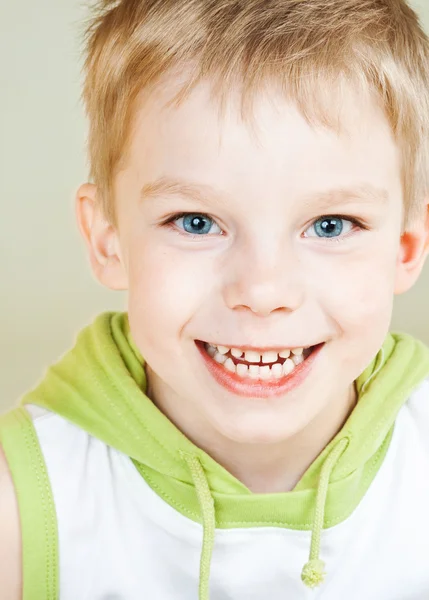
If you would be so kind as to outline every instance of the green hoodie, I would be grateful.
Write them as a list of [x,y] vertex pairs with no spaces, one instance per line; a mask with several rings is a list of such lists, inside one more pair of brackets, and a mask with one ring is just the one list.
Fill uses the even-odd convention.
[[[322,582],[324,565],[319,558],[320,537],[323,529],[344,521],[358,505],[379,469],[388,448],[397,414],[412,392],[429,374],[429,351],[422,343],[405,334],[389,334],[377,356],[357,380],[358,403],[345,425],[309,468],[293,491],[279,494],[255,494],[184,436],[157,408],[145,394],[146,384],[144,361],[131,338],[126,314],[108,313],[99,316],[94,323],[79,334],[75,347],[50,369],[39,386],[23,398],[21,406],[0,418],[0,437],[14,480],[20,507],[23,541],[24,581],[24,599],[39,598],[34,590],[50,588],[46,599],[58,597],[58,552],[54,504],[43,459],[31,419],[23,407],[27,404],[40,406],[56,413],[131,458],[143,478],[158,495],[180,513],[205,526],[200,569],[200,599],[208,598],[209,569],[216,528],[262,527],[271,526],[312,531],[310,560],[303,570],[303,580],[310,588]],[[41,559],[46,566],[42,573],[39,567]]]

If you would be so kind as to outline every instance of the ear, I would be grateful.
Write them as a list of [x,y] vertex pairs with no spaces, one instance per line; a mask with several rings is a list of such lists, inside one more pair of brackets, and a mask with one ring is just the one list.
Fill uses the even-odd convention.
[[421,219],[402,234],[401,239],[396,271],[395,294],[400,294],[409,290],[416,282],[422,270],[427,256],[429,252],[429,204],[426,204],[423,210],[423,214]]
[[126,271],[123,264],[117,232],[114,226],[110,224],[103,214],[97,199],[97,189],[95,185],[87,183],[79,187],[76,196],[76,216],[80,231],[86,243],[93,273],[100,283],[113,290],[126,290],[128,287]]

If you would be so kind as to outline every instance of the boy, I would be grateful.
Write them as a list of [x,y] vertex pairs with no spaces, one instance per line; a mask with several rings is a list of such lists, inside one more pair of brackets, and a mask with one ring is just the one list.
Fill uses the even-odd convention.
[[79,335],[76,345],[1,423],[0,578],[3,600],[209,599],[226,600],[301,598],[415,600],[429,597],[429,350],[406,334],[388,334],[394,295],[407,291],[419,277],[429,245],[428,162],[429,111],[428,42],[413,11],[401,0],[103,0],[87,31],[84,97],[90,124],[89,149],[93,183],[82,185],[77,194],[77,216],[96,278],[111,289],[128,289],[128,314],[104,314]]

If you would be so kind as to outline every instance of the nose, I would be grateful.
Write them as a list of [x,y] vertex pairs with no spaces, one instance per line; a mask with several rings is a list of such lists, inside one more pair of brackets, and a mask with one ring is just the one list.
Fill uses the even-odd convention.
[[230,264],[231,270],[229,274],[228,282],[224,287],[224,300],[227,306],[234,310],[249,311],[260,316],[267,316],[276,312],[294,312],[304,303],[305,292],[302,269],[299,261],[290,250],[276,253],[264,251],[258,253],[246,251],[241,252]]

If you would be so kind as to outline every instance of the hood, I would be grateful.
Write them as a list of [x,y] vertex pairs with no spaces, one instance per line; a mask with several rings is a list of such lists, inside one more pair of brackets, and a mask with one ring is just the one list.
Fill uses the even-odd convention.
[[388,449],[398,411],[413,391],[429,373],[429,351],[424,344],[405,334],[389,334],[378,354],[357,381],[358,403],[342,429],[309,468],[292,492],[272,494],[255,494],[204,452],[187,439],[157,408],[145,394],[146,384],[144,361],[131,337],[126,313],[105,313],[79,334],[75,347],[50,369],[39,386],[24,397],[21,403],[38,405],[58,414],[114,448],[129,456],[148,484],[168,503],[187,517],[203,524],[204,533],[200,567],[199,600],[208,600],[210,563],[216,528],[226,528],[271,526],[312,531],[309,562],[303,567],[302,580],[311,588],[323,582],[324,564],[319,558],[322,529],[338,524],[350,515],[363,497],[379,468]]

